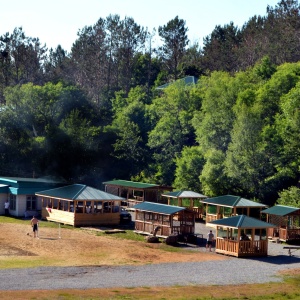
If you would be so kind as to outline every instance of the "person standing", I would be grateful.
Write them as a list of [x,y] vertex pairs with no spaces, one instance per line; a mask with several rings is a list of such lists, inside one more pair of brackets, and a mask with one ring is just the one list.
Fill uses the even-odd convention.
[[8,216],[9,214],[9,205],[10,205],[8,200],[6,200],[6,202],[4,204],[5,211],[5,215]]
[[211,231],[207,234],[207,238],[206,249],[209,248],[210,253],[211,252],[212,242],[213,244],[214,238],[214,233],[213,235],[212,230],[209,230]]
[[39,223],[38,219],[34,216],[33,217],[31,220],[31,225],[33,229],[34,238],[37,237],[38,233],[38,223]]

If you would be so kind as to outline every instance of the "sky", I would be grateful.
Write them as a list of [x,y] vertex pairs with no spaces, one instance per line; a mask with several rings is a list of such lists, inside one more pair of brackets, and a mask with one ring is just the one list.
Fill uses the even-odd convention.
[[[39,38],[42,45],[46,44],[48,48],[56,48],[59,44],[64,49],[70,52],[72,45],[76,40],[78,31],[82,29],[86,26],[92,26],[101,18],[105,19],[111,14],[117,14],[123,19],[126,17],[132,17],[137,24],[146,28],[146,26],[151,33],[153,28],[157,30],[159,26],[163,26],[173,19],[177,16],[181,19],[185,20],[190,44],[197,42],[202,45],[203,38],[209,35],[217,25],[223,26],[228,24],[232,21],[234,25],[240,27],[255,15],[265,16],[266,12],[267,6],[275,7],[279,2],[279,0],[153,0],[149,1],[143,0],[55,0],[48,1],[38,0],[0,0],[0,36],[8,32],[11,34],[16,27],[22,27],[26,37]],[[156,37],[154,41],[159,42],[159,37]]]

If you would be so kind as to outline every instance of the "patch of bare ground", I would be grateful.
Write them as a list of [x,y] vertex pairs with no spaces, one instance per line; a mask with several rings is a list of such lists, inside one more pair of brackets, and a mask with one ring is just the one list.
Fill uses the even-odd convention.
[[31,227],[28,222],[28,225],[14,224],[1,224],[0,237],[0,263],[6,260],[11,260],[12,257],[21,259],[37,259],[40,261],[44,261],[44,265],[59,266],[117,265],[132,264],[139,265],[143,264],[156,263],[205,261],[210,260],[223,260],[228,258],[212,253],[208,253],[197,251],[187,251],[171,253],[162,249],[162,244],[152,244],[116,238],[111,235],[103,236],[97,236],[95,231],[91,230],[72,230],[64,228],[46,228],[40,227],[39,234],[39,238],[34,238],[31,231]]

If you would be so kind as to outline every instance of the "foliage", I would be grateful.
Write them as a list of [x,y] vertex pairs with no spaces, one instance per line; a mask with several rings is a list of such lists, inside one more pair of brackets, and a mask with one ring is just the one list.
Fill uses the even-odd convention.
[[279,193],[279,197],[277,201],[276,202],[277,204],[295,207],[300,208],[300,190],[298,187],[294,186],[292,186],[287,189],[280,192]]
[[159,35],[163,42],[163,46],[160,47],[160,54],[164,63],[165,69],[168,73],[171,78],[175,80],[179,79],[179,66],[183,59],[185,52],[185,48],[189,42],[188,40],[187,33],[188,29],[185,25],[185,21],[177,16],[174,19],[170,20],[167,24],[163,26],[159,26],[158,31]]
[[[48,51],[36,38],[27,37],[21,27],[0,37],[0,172],[4,176],[56,175],[72,181],[90,183],[100,188],[102,181],[118,178],[157,183],[201,191],[210,196],[229,193],[257,199],[269,205],[274,204],[280,192],[298,184],[300,174],[299,165],[299,130],[300,126],[299,109],[299,90],[300,68],[297,42],[300,31],[299,14],[299,3],[295,0],[282,0],[274,7],[267,6],[266,16],[253,16],[239,29],[231,22],[223,26],[217,25],[209,36],[205,37],[203,48],[196,43],[190,46],[187,36],[188,28],[185,21],[177,16],[164,25],[158,27],[157,31],[162,43],[158,48],[153,47],[155,29],[150,33],[129,17],[121,19],[119,15],[110,15],[80,29],[69,54],[60,45]],[[196,85],[185,85],[181,77],[190,75],[199,77]],[[166,89],[155,89],[167,83]]]
[[181,153],[181,156],[176,158],[176,167],[174,184],[173,185],[175,189],[182,190],[190,190],[199,192],[202,190],[200,181],[199,176],[201,174],[205,160],[198,146],[194,146],[192,147],[184,147]]

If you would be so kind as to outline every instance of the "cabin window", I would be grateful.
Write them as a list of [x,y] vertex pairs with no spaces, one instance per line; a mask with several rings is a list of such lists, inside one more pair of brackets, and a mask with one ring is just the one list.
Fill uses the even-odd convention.
[[36,206],[37,202],[36,196],[32,195],[27,195],[26,198],[26,209],[29,210],[36,210]]
[[173,198],[171,200],[170,198],[170,202],[169,200],[170,205],[178,206],[178,200]]
[[261,229],[255,229],[255,233],[254,238],[256,240],[262,239],[260,240],[267,240],[267,229],[265,228]]
[[199,200],[201,199],[194,199],[194,203],[193,206],[196,207],[201,207],[202,209],[203,205],[201,201]]
[[209,214],[217,214],[217,206],[213,205],[208,205],[208,208],[207,209]]
[[149,220],[148,221],[152,220],[152,214],[147,212],[145,214],[145,220]]
[[136,197],[143,197],[143,191],[135,190],[133,190],[133,196]]
[[239,215],[247,215],[247,208],[241,207],[237,207],[236,210],[236,214]]
[[217,236],[221,238],[225,238],[226,239],[228,234],[227,229],[222,227],[218,227],[217,232]]
[[10,194],[9,200],[10,204],[10,210],[16,210],[16,195]]
[[182,207],[190,207],[191,201],[188,199],[182,199]]
[[249,216],[253,217],[254,218],[260,219],[260,215],[261,209],[259,208],[253,207],[255,208],[250,208],[250,211]]
[[233,210],[229,207],[224,207],[223,213],[224,215],[224,217],[231,217],[232,211]]

